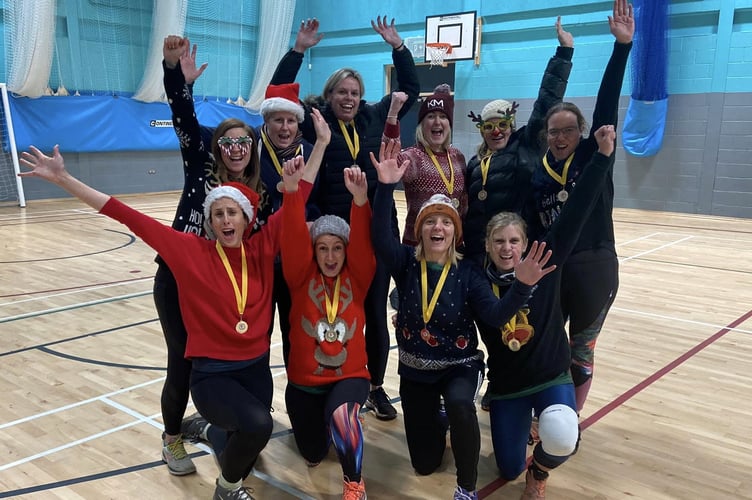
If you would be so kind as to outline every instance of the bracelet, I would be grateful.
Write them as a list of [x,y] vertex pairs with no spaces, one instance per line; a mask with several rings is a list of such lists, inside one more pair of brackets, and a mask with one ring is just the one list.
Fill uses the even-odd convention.
[[387,115],[387,119],[394,118],[392,119],[396,119],[399,117],[396,115]]
[[395,50],[399,50],[401,49],[405,46],[404,39],[401,44],[397,47],[393,49]]

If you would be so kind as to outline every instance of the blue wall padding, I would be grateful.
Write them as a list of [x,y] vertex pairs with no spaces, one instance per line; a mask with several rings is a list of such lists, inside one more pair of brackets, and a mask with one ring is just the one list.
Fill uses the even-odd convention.
[[667,114],[668,98],[654,101],[642,101],[632,98],[627,109],[622,135],[623,147],[630,154],[641,157],[654,155],[658,153],[662,145]]
[[[24,152],[32,144],[44,151],[49,151],[57,143],[64,152],[76,152],[151,151],[177,150],[179,146],[172,127],[170,109],[166,103],[145,103],[126,97],[104,96],[47,96],[34,99],[9,96],[17,149]],[[224,119],[233,117],[238,118],[255,127],[263,122],[261,115],[251,113],[244,108],[221,101],[201,101],[195,103],[197,117],[202,125],[214,127]]]

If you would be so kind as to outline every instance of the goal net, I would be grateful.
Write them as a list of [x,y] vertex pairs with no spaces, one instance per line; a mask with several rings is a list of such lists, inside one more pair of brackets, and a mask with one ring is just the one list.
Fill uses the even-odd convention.
[[0,92],[2,95],[2,102],[0,108],[0,203],[11,202],[16,202],[20,207],[25,207],[25,201],[21,179],[17,175],[19,172],[19,166],[11,115],[9,106],[9,102],[7,88],[5,83],[0,83]]

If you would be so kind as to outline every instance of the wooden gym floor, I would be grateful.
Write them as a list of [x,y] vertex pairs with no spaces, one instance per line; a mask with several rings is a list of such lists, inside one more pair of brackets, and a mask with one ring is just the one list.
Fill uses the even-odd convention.
[[[218,471],[206,448],[188,445],[199,472],[187,477],[172,477],[160,460],[160,392],[165,373],[165,346],[151,297],[154,252],[120,225],[71,200],[31,201],[26,209],[0,206],[0,394],[0,498],[123,499],[157,498],[210,499]],[[583,438],[579,452],[551,475],[547,491],[550,499],[685,499],[752,498],[752,321],[752,220],[629,210],[617,210],[615,216],[622,285],[598,344],[596,374],[588,403],[582,415]],[[312,498],[330,500],[341,498],[341,471],[334,454],[317,468],[308,469],[296,451],[284,405],[285,378],[278,336],[272,347],[272,369],[275,379],[274,434],[247,483],[260,499]],[[382,423],[369,413],[366,417],[364,473],[369,499],[450,499],[455,483],[453,460],[448,448],[441,471],[427,477],[417,477],[409,466],[401,419]],[[495,473],[487,414],[479,409],[482,443],[478,485],[482,499],[517,499],[523,489],[524,477],[505,484]],[[121,197],[128,203],[168,224],[173,216],[178,193]],[[399,411],[396,351],[392,349],[385,386]],[[397,200],[404,215],[404,199]]]

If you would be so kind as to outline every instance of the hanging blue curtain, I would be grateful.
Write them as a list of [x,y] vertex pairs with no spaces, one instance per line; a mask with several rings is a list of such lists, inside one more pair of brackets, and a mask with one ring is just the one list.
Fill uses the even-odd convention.
[[662,145],[668,105],[667,82],[668,50],[668,12],[669,0],[634,0],[633,4],[635,11],[635,31],[634,44],[631,56],[631,77],[632,91],[630,103],[627,110],[622,137],[624,149],[629,153],[636,156],[651,156],[657,154]]

